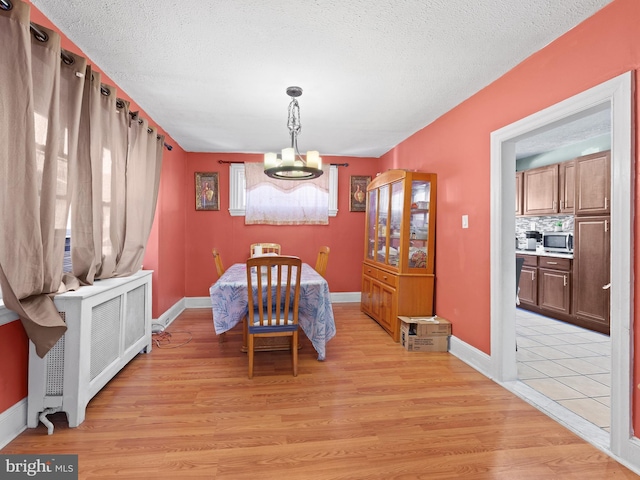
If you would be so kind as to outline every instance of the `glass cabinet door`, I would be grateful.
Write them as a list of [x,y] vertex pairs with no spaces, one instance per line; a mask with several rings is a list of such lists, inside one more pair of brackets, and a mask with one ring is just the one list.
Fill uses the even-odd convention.
[[399,181],[391,184],[391,209],[389,227],[389,249],[388,264],[397,267],[399,263],[400,248],[404,198],[404,193],[403,182]]
[[389,221],[389,185],[383,185],[378,189],[379,195],[378,209],[377,226],[376,259],[378,262],[385,263],[388,256],[387,234]]
[[367,239],[366,248],[366,258],[372,260],[375,258],[376,246],[376,233],[375,233],[377,222],[377,190],[372,190],[367,193],[367,214],[368,216],[366,220],[367,224],[367,230],[366,235]]
[[424,181],[420,180],[411,182],[411,201],[410,222],[408,264],[409,268],[421,268],[426,269],[428,264],[428,244],[430,232],[429,231],[429,209],[431,186],[429,181]]

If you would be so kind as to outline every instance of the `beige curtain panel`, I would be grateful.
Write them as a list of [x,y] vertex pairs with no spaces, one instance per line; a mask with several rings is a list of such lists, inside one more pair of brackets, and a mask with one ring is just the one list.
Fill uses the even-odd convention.
[[[139,270],[155,211],[164,138],[148,127],[145,136],[140,134],[137,119],[131,127],[127,103],[117,99],[115,88],[101,84],[99,74],[87,66],[85,59],[60,49],[60,35],[43,27],[29,24],[29,4],[12,0],[1,3],[0,12],[0,95],[0,283],[6,308],[16,311],[39,356],[44,356],[66,331],[66,326],[52,301],[53,295],[93,283],[93,279],[129,275]],[[63,256],[70,206],[73,276],[63,274]],[[137,137],[144,138],[145,148],[133,147],[140,141]],[[144,187],[131,198],[136,185]]]

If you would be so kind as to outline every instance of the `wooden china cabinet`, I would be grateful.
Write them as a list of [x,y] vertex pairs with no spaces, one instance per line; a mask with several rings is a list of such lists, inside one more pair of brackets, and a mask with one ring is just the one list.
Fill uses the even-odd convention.
[[377,176],[367,187],[365,239],[365,257],[363,263],[361,310],[370,316],[384,328],[395,341],[399,341],[399,316],[429,316],[434,314],[435,252],[436,192],[436,175],[402,170],[390,170]]

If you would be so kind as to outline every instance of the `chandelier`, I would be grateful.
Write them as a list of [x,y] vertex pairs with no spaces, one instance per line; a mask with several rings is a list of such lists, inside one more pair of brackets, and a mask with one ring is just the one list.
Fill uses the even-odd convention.
[[282,149],[281,154],[271,153],[265,153],[264,158],[264,171],[266,175],[272,178],[288,180],[306,180],[316,178],[323,174],[322,165],[322,161],[318,151],[307,151],[306,158],[301,155],[298,150],[297,138],[301,131],[300,112],[299,105],[296,97],[302,96],[302,88],[295,86],[287,87],[286,94],[292,98],[288,108],[288,117],[287,126],[290,132],[291,146],[287,148]]

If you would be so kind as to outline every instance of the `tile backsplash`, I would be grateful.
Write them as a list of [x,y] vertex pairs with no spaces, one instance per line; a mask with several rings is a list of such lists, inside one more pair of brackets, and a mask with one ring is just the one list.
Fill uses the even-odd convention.
[[554,215],[556,216],[524,217],[516,216],[516,236],[523,239],[525,238],[525,232],[532,229],[532,223],[536,223],[534,230],[541,232],[553,232],[556,222],[562,222],[563,226],[562,231],[573,233],[574,227],[574,215]]

